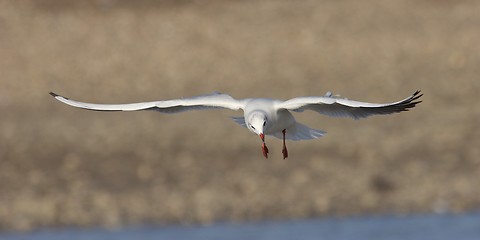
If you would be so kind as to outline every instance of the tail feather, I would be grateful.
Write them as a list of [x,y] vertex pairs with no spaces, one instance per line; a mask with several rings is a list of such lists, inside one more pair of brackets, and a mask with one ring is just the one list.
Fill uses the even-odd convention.
[[[288,140],[298,141],[299,140],[306,140],[315,139],[323,136],[327,133],[324,131],[310,128],[303,124],[297,122],[295,125],[286,129],[286,134],[285,139]],[[283,134],[282,132],[278,132],[272,135],[275,137],[281,139],[283,139]]]

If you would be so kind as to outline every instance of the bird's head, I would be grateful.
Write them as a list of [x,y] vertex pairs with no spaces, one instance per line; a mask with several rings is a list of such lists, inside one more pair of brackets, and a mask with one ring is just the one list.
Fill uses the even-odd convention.
[[264,130],[267,123],[267,118],[265,114],[261,112],[253,112],[248,116],[247,121],[247,126],[250,131],[260,136],[263,142],[264,140]]

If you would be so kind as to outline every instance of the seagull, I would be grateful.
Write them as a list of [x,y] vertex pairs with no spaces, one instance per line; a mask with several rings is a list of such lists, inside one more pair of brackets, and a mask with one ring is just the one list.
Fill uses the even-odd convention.
[[354,101],[328,92],[323,96],[313,96],[297,97],[284,101],[275,99],[259,98],[235,99],[229,95],[216,92],[206,95],[161,101],[157,101],[121,104],[99,104],[75,101],[52,92],[49,94],[59,101],[74,107],[97,111],[123,111],[154,110],[163,113],[172,114],[192,110],[219,109],[243,110],[243,117],[232,117],[233,121],[259,136],[262,142],[262,154],[267,159],[269,151],[265,143],[265,136],[269,135],[283,140],[282,154],[285,160],[288,156],[285,140],[306,140],[315,139],[323,136],[327,133],[321,130],[313,129],[296,121],[291,112],[301,112],[309,110],[332,117],[349,117],[355,119],[365,118],[374,115],[384,115],[406,111],[420,103],[419,98],[423,95],[418,90],[410,96],[397,102],[383,104]]

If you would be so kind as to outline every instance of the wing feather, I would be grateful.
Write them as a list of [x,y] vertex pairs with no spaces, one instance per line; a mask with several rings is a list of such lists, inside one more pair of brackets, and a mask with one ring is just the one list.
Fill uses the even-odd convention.
[[175,113],[192,110],[214,109],[221,108],[235,110],[243,109],[244,105],[242,101],[237,100],[226,94],[216,93],[188,98],[170,100],[134,103],[122,104],[101,104],[89,103],[72,100],[70,99],[51,92],[50,94],[56,99],[68,105],[89,110],[102,111],[126,111],[149,110],[153,110],[165,113]]
[[346,99],[335,96],[331,96],[331,94],[321,97],[300,97],[291,99],[277,104],[276,109],[285,109],[300,112],[306,110],[310,110],[333,117],[350,117],[355,119],[364,118],[373,115],[379,115],[396,113],[404,111],[407,111],[422,101],[416,101],[423,95],[417,90],[414,94],[400,101],[392,103],[383,104],[363,102]]
[[231,117],[233,121],[243,127],[247,128],[247,126],[245,122],[244,117]]

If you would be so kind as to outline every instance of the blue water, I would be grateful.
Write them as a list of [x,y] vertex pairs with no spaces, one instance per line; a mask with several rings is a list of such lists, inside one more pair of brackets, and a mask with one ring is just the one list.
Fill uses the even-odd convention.
[[218,239],[227,240],[242,240],[251,239],[274,240],[300,239],[305,240],[315,239],[370,240],[380,239],[385,240],[429,240],[480,240],[480,213],[458,215],[447,214],[435,215],[413,215],[400,217],[396,216],[374,216],[346,218],[333,218],[298,220],[258,222],[237,224],[229,223],[219,223],[206,226],[179,226],[130,228],[115,230],[92,229],[82,230],[75,229],[34,231],[29,233],[18,233],[0,234],[0,240],[55,240],[59,239],[80,240],[86,239],[93,240],[104,240],[113,239],[120,240],[141,239],[146,240],[177,239],[214,240]]

